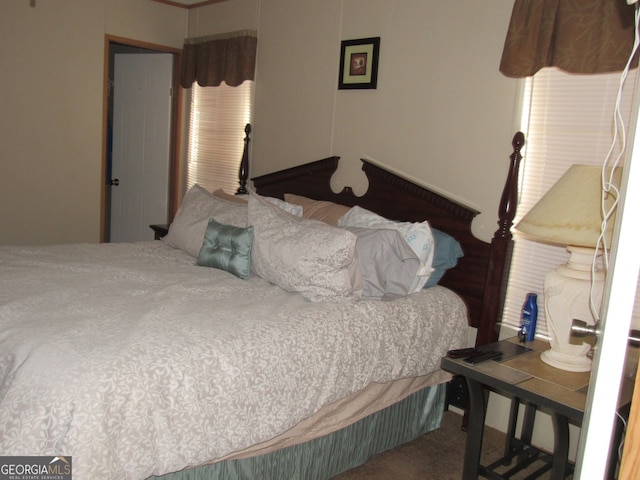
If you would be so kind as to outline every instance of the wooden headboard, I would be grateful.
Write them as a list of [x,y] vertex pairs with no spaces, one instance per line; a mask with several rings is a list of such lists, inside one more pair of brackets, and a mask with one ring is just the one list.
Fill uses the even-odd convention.
[[318,200],[325,200],[349,206],[358,205],[393,220],[414,222],[427,220],[431,226],[451,235],[461,244],[464,254],[454,269],[448,271],[439,283],[458,293],[467,303],[469,311],[469,324],[478,329],[476,344],[483,345],[497,340],[504,303],[504,298],[513,242],[510,230],[516,209],[519,162],[521,158],[520,150],[524,144],[524,135],[519,131],[513,138],[513,152],[497,218],[499,227],[490,244],[478,239],[471,232],[471,222],[479,212],[405,179],[364,159],[362,168],[369,181],[368,191],[361,197],[357,197],[349,186],[336,194],[330,188],[330,180],[338,166],[339,157],[335,156],[253,178],[253,184],[258,194],[282,198],[285,193],[298,194]]

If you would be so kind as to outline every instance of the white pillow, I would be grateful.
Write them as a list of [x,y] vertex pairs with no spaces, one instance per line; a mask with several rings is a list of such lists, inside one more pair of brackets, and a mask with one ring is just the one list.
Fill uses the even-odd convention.
[[400,232],[394,229],[373,229],[358,227],[343,227],[358,236],[356,247],[360,263],[363,286],[362,298],[391,300],[405,296],[411,293],[411,288],[416,278],[416,274],[420,267],[420,260],[407,243]]
[[204,239],[210,217],[214,218],[218,223],[240,227],[247,227],[247,205],[225,200],[213,195],[201,186],[195,184],[186,193],[166,236],[161,240],[166,243],[187,253],[197,258]]
[[356,250],[356,235],[348,231],[320,222],[292,216],[254,193],[250,193],[248,215],[249,224],[254,227],[254,239],[252,253],[252,269],[256,274],[288,291],[299,293],[311,301],[325,301],[340,302],[357,300],[362,292],[362,282]]
[[[303,216],[303,206],[285,201],[275,197],[262,197],[265,199],[291,214],[297,216]],[[213,191],[214,196],[236,203],[248,204],[248,194],[234,195],[229,194],[220,189]]]
[[411,293],[416,292],[423,288],[433,271],[432,264],[434,252],[434,241],[430,226],[427,221],[414,223],[408,222],[396,222],[385,218],[371,211],[365,209],[358,206],[354,206],[344,215],[338,221],[338,225],[342,227],[355,227],[379,229],[394,229],[399,231],[420,260],[420,267],[417,272],[416,277],[411,287]]
[[303,207],[299,205],[292,204],[278,198],[274,197],[261,197],[269,202],[275,205],[281,209],[295,216],[299,217],[303,217]]

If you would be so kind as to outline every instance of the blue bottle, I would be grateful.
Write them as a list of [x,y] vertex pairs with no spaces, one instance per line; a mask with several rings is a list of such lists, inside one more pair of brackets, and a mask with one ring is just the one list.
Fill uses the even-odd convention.
[[537,295],[534,293],[528,293],[522,309],[522,320],[520,334],[519,334],[521,341],[525,341],[529,342],[535,340],[535,332],[538,312],[537,303]]

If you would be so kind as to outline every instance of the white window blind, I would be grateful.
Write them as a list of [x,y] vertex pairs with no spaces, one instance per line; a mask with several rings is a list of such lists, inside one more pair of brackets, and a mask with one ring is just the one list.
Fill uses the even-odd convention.
[[[620,73],[589,75],[568,74],[554,68],[544,68],[533,77],[527,78],[524,90],[522,128],[526,136],[521,173],[520,195],[515,224],[523,217],[572,164],[588,164],[601,166],[605,161],[614,137],[614,113],[621,77]],[[508,329],[518,330],[521,320],[521,309],[527,293],[538,293],[538,315],[537,334],[545,336],[547,332],[545,320],[543,286],[545,274],[567,260],[569,255],[563,247],[552,246],[528,240],[516,233],[513,257],[507,292],[503,322]],[[620,111],[626,129],[630,123],[631,113],[637,73],[635,69],[629,73],[621,96]],[[618,141],[612,153],[612,158],[616,158],[622,149]]]
[[238,173],[244,147],[245,125],[251,122],[254,81],[245,81],[240,86],[230,87],[224,83],[216,87],[201,87],[194,83],[192,90],[189,137],[184,190],[188,190],[195,182],[210,191],[221,189],[233,195],[239,186]]

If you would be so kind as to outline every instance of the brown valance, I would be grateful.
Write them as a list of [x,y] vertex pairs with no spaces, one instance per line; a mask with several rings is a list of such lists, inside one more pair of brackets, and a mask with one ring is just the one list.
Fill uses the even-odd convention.
[[186,39],[183,49],[181,66],[180,83],[183,88],[190,88],[195,81],[201,86],[219,86],[223,81],[230,86],[237,86],[246,80],[254,80],[256,59],[257,39],[255,31],[242,31],[227,34],[196,38]]
[[[505,75],[511,77],[521,77],[532,76],[543,67],[554,66],[571,73],[589,74],[619,71],[623,70],[632,51],[635,31],[634,6],[630,6],[623,0],[515,0],[500,66],[500,71]],[[637,56],[631,65],[637,67]]]

